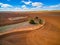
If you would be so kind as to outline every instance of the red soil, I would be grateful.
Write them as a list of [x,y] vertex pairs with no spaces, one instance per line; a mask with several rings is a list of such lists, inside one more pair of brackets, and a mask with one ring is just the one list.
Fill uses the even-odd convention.
[[[36,12],[38,13],[34,12],[36,13],[32,12],[27,13],[28,15],[27,16],[33,17],[38,16],[39,18],[43,18],[46,22],[45,26],[37,30],[33,31],[29,31],[17,32],[12,33],[0,36],[0,44],[3,45],[60,45],[60,12],[55,12],[57,13],[53,12],[55,13],[51,12],[53,13],[47,12]],[[17,28],[17,30],[18,30],[18,29]]]

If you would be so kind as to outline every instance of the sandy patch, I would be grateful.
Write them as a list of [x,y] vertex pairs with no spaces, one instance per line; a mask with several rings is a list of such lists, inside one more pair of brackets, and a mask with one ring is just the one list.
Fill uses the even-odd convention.
[[[42,27],[45,23],[45,22],[44,20],[43,24],[37,24],[35,25],[31,24],[27,21],[28,22],[25,22],[13,25],[10,25],[6,27],[7,29],[4,30],[6,31],[2,30],[4,31],[0,33],[0,35],[1,35],[14,32],[19,31],[29,31],[38,29]],[[10,28],[8,28],[9,26]],[[12,26],[13,27],[11,27],[11,26]]]

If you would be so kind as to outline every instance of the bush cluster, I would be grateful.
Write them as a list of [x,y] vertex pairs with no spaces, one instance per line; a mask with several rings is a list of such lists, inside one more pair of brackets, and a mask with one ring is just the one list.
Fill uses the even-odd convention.
[[[43,20],[38,18],[39,17],[35,17],[35,19],[31,19],[29,22],[30,24],[43,24]],[[37,18],[38,23],[36,21]]]
[[39,24],[43,24],[43,20],[41,19],[39,19]]
[[32,18],[29,23],[32,24],[36,24]]

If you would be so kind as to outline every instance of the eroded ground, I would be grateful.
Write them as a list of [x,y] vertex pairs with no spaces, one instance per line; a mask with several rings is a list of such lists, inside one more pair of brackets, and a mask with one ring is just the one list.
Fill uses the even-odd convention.
[[[46,23],[42,28],[32,31],[27,31],[23,32],[25,31],[21,32],[16,32],[8,34],[7,34],[0,36],[0,45],[60,45],[60,14],[56,13],[58,14],[53,14],[53,16],[51,12],[51,14],[43,13],[35,13],[37,14],[33,13],[28,14],[30,13],[27,14],[31,17],[39,16],[39,18],[43,18],[46,22]],[[17,28],[17,30],[18,30],[18,29]]]

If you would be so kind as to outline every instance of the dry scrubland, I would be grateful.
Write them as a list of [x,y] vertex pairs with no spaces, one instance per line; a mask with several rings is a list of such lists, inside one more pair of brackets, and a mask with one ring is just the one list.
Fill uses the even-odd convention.
[[[42,11],[40,12],[23,12],[25,13],[21,12],[22,13],[18,12],[15,12],[11,13],[13,12],[9,13],[0,13],[0,19],[1,17],[0,21],[1,19],[0,26],[2,21],[3,22],[4,21],[6,17],[10,17],[11,15],[11,17],[14,16],[12,17],[17,16],[23,16],[34,17],[38,16],[38,17],[43,19],[47,22],[46,23],[42,28],[32,31],[29,31],[17,32],[7,34],[3,35],[0,36],[0,45],[60,45],[60,11],[49,11],[51,12],[47,11],[46,12],[44,11],[45,12]],[[4,23],[6,24],[5,21]],[[4,15],[4,16],[3,17],[3,15]],[[10,16],[8,16],[8,15],[9,15]],[[14,21],[13,20],[13,22],[14,22]],[[17,30],[18,30],[18,29],[17,28]]]

